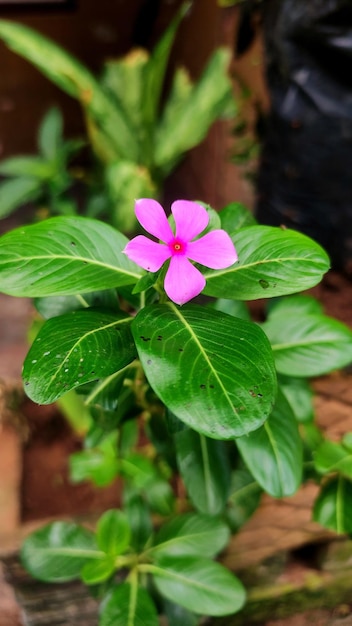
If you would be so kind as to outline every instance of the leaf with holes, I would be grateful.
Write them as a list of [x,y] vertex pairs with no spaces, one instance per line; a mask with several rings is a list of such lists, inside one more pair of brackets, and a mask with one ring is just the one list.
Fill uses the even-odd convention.
[[34,401],[43,404],[51,403],[68,391],[90,381],[110,375],[126,366],[135,358],[135,348],[130,329],[131,318],[122,313],[114,314],[88,309],[81,311],[76,311],[62,316],[49,319],[43,326],[34,341],[25,360],[23,371],[23,378],[27,395]]
[[197,305],[186,305],[181,309],[169,303],[151,305],[141,310],[134,319],[131,326],[139,356],[151,387],[170,410],[181,420],[197,431],[215,439],[228,439],[245,434],[259,427],[270,414],[276,395],[276,377],[270,345],[258,325]]
[[82,217],[54,217],[29,226],[20,227],[7,233],[0,238],[0,290],[10,295],[25,297],[71,295],[135,284],[144,272],[121,252],[129,240],[110,226],[100,221]]

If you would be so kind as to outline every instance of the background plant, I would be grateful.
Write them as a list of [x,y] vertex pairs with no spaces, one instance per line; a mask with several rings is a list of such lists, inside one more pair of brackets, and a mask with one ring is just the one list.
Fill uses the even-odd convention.
[[[122,508],[104,513],[94,532],[73,523],[57,522],[33,534],[22,546],[23,563],[34,576],[51,582],[81,578],[101,600],[100,624],[123,623],[137,624],[142,611],[151,624],[158,624],[158,611],[166,614],[170,624],[199,622],[199,614],[222,615],[240,610],[246,598],[240,580],[214,560],[227,545],[231,531],[237,531],[256,508],[263,490],[275,498],[293,494],[307,477],[322,483],[314,511],[315,519],[339,532],[350,532],[349,497],[352,482],[349,435],[339,444],[325,441],[315,424],[309,379],[349,364],[352,353],[352,331],[324,314],[319,303],[308,295],[289,295],[316,285],[329,267],[328,257],[319,245],[298,232],[259,225],[239,203],[232,203],[217,214],[208,206],[211,228],[222,227],[232,236],[240,261],[224,272],[200,268],[206,277],[205,302],[176,306],[170,302],[160,303],[155,286],[160,276],[144,272],[121,253],[128,241],[124,235],[100,221],[77,217],[57,217],[7,233],[0,240],[0,290],[12,296],[32,297],[45,320],[25,360],[23,374],[26,392],[35,402],[50,403],[76,388],[91,411],[91,421],[82,450],[71,457],[72,480],[92,480],[99,485],[108,484],[117,474],[123,478]],[[265,322],[252,322],[247,301],[269,298]]]
[[[175,70],[166,100],[163,94],[168,59],[180,21],[187,11],[189,3],[184,4],[151,53],[138,47],[122,58],[105,61],[101,76],[95,77],[88,68],[54,42],[23,25],[0,19],[0,38],[10,48],[30,62],[59,87],[80,103],[85,120],[88,142],[96,161],[93,176],[86,177],[90,192],[84,203],[84,214],[107,219],[124,232],[132,232],[137,224],[132,209],[135,197],[159,197],[165,179],[179,163],[185,153],[203,140],[214,121],[222,117],[233,117],[237,110],[228,73],[230,51],[225,48],[215,50],[198,81],[194,84],[185,68],[180,67]],[[0,186],[1,212],[2,216],[26,201],[38,200],[44,184],[50,183],[55,202],[49,202],[52,212],[72,212],[74,205],[65,195],[59,200],[58,195],[64,194],[70,181],[65,168],[76,144],[65,144],[46,139],[49,129],[58,139],[60,125],[56,115],[56,129],[52,113],[42,127],[39,135],[41,152],[39,159],[6,160],[1,166],[0,173],[16,177],[16,181],[7,181]]]

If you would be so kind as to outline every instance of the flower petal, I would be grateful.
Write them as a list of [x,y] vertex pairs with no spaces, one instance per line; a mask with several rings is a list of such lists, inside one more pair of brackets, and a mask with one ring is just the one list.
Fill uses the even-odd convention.
[[156,200],[150,199],[138,199],[135,203],[135,213],[138,220],[144,229],[150,234],[167,243],[174,237],[172,230],[168,222],[164,209]]
[[192,265],[185,256],[180,255],[171,257],[170,265],[165,276],[164,288],[167,294],[170,299],[177,304],[181,305],[195,297],[204,289],[206,281],[204,277],[199,270]]
[[176,226],[176,231],[175,236],[183,241],[190,241],[204,230],[207,226],[209,222],[209,216],[205,208],[195,202],[184,200],[176,200],[171,207],[171,211],[174,217]]
[[144,269],[153,272],[157,271],[171,255],[169,248],[165,245],[157,243],[142,235],[138,235],[129,242],[123,251],[129,258]]
[[192,260],[212,269],[222,269],[230,266],[238,260],[238,256],[233,243],[230,237],[226,231],[221,229],[217,230],[211,231],[199,239],[193,242],[190,242],[187,247],[187,256]]

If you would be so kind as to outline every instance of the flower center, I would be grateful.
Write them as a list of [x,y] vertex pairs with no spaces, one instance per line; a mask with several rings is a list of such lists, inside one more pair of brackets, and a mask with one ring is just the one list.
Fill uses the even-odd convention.
[[173,255],[184,254],[186,249],[186,244],[183,242],[179,240],[175,239],[169,245],[170,250]]

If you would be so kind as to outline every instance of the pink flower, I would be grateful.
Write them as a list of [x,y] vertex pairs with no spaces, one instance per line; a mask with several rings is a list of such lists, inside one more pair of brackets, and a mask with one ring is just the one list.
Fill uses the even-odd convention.
[[225,231],[220,229],[211,231],[199,238],[194,240],[208,225],[209,219],[207,211],[199,204],[185,200],[177,200],[171,205],[171,210],[176,226],[174,235],[163,208],[158,202],[152,199],[138,199],[135,204],[135,212],[138,220],[144,229],[163,243],[158,243],[142,235],[138,235],[127,244],[123,252],[132,260],[144,269],[153,272],[158,271],[165,262],[170,258],[170,263],[166,273],[164,285],[165,291],[169,298],[177,304],[182,305],[199,294],[204,289],[206,281],[203,275],[189,260],[202,264],[212,269],[222,269],[230,266],[237,261],[237,254],[231,239]]

